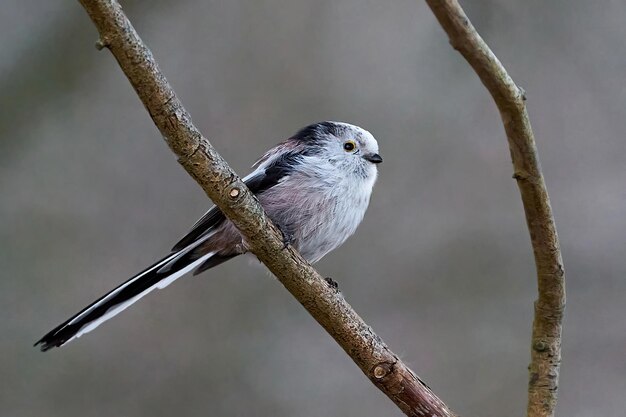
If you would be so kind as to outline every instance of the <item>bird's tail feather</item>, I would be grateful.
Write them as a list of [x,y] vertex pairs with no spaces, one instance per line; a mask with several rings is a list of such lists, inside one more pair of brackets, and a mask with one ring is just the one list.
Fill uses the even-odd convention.
[[132,304],[153,290],[164,288],[183,275],[199,266],[213,256],[214,251],[198,257],[192,249],[197,245],[192,245],[182,250],[172,253],[133,277],[100,298],[63,323],[52,330],[35,343],[35,346],[40,345],[43,352],[55,347],[59,347],[74,339],[94,329],[102,323],[118,314]]

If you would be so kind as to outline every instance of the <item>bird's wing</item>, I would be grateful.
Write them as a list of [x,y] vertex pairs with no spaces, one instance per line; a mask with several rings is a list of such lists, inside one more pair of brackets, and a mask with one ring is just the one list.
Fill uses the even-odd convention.
[[191,244],[204,234],[212,230],[224,222],[225,217],[221,211],[215,206],[208,211],[194,224],[189,232],[175,244],[171,251],[177,252]]
[[[301,155],[296,149],[284,142],[269,151],[258,161],[255,164],[256,169],[242,180],[253,194],[257,195],[271,188],[282,181],[291,174],[294,168],[299,162]],[[172,249],[172,251],[178,251],[188,246],[223,223],[226,219],[223,213],[215,206],[208,211],[193,225],[191,229]]]
[[261,168],[267,166],[284,154],[291,153],[296,153],[302,150],[303,145],[292,139],[289,139],[282,142],[270,149],[260,158],[251,166],[254,168]]

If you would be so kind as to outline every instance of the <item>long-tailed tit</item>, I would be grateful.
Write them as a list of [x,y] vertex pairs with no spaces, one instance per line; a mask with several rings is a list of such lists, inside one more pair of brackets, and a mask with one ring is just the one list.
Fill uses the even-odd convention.
[[[304,128],[288,139],[271,149],[253,165],[255,170],[243,180],[257,197],[269,217],[280,228],[288,243],[298,250],[307,261],[314,263],[341,244],[354,233],[364,216],[377,175],[376,164],[382,162],[375,138],[366,130],[350,124],[335,122],[321,122]],[[212,207],[173,248],[170,254],[119,286],[52,330],[37,342],[43,351],[60,346],[94,329],[156,288],[162,289],[189,271],[195,275],[244,253],[245,249],[239,232],[217,207]]]

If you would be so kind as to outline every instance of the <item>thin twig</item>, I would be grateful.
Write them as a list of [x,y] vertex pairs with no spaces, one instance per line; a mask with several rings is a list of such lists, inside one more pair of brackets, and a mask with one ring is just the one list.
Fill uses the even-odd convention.
[[285,250],[280,233],[271,223],[254,196],[192,123],[191,118],[161,72],[150,51],[141,40],[117,2],[110,0],[80,0],[100,33],[99,48],[108,48],[113,54],[168,144],[184,167],[228,218],[238,227],[248,247],[343,348],[370,380],[409,416],[454,416],[445,404],[398,358],[357,314],[334,287],[330,285],[293,249]]
[[564,270],[556,228],[548,194],[541,170],[533,133],[525,106],[526,97],[524,91],[516,85],[500,62],[477,32],[456,0],[426,0],[441,25],[448,35],[452,46],[459,51],[475,71],[492,96],[500,112],[509,144],[514,170],[513,178],[517,180],[525,212],[535,259],[538,281],[538,298],[536,302],[532,336],[528,407],[527,412],[528,417],[553,417],[557,399],[558,377],[561,358],[561,340],[562,320],[565,304],[565,289]]

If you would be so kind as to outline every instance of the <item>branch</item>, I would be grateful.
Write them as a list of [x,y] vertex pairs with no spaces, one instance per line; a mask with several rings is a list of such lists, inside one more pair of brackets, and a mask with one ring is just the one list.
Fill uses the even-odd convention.
[[407,416],[454,416],[445,404],[400,360],[356,313],[337,290],[330,285],[293,249],[284,250],[281,234],[269,220],[255,197],[192,123],[190,116],[161,72],[151,52],[139,37],[117,2],[113,0],[80,0],[101,35],[96,45],[100,49],[107,47],[113,54],[169,146],[178,157],[179,162],[220,209],[239,229],[250,251],[254,253],[350,356],[368,378],[396,404]]
[[524,208],[535,259],[538,282],[538,298],[535,304],[535,314],[533,323],[528,406],[527,413],[528,417],[543,417],[553,416],[557,400],[558,379],[561,356],[561,340],[562,320],[565,304],[565,289],[564,272],[557,232],[548,194],[541,170],[533,133],[525,106],[525,92],[515,84],[502,65],[477,32],[456,0],[425,0],[448,35],[452,46],[461,53],[475,71],[492,96],[499,110],[508,140],[514,169],[513,177],[517,180]]

